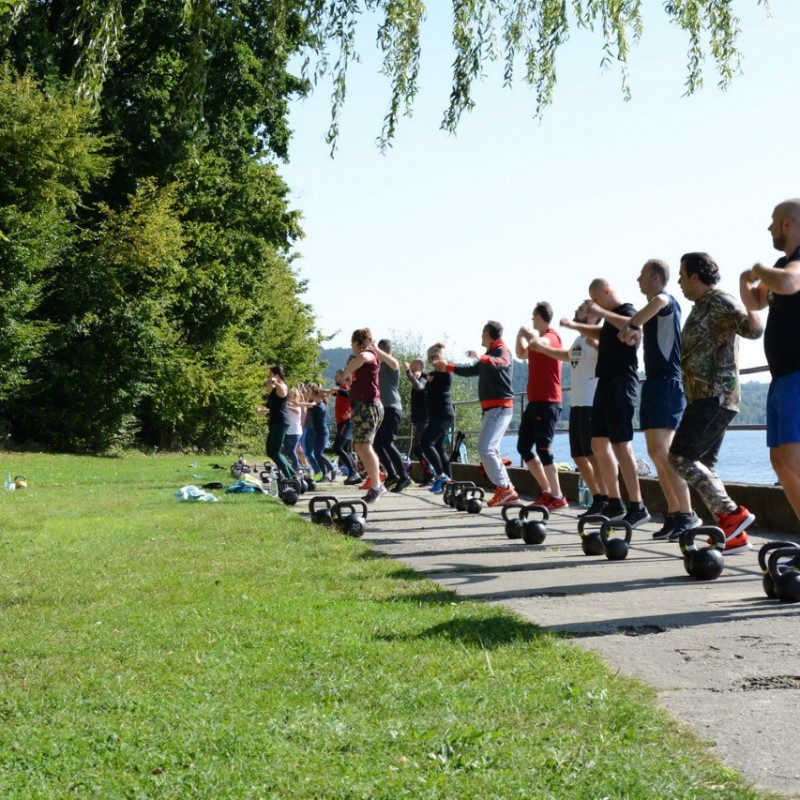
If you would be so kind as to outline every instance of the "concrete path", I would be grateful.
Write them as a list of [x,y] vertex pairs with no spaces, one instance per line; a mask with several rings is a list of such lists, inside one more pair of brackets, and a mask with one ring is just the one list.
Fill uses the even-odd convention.
[[[660,520],[636,528],[628,559],[618,562],[583,555],[577,530],[578,507],[552,513],[543,545],[531,546],[506,537],[499,510],[485,508],[479,516],[456,512],[423,488],[413,487],[400,495],[386,494],[369,513],[365,538],[377,551],[397,559],[462,597],[502,604],[538,626],[567,636],[578,646],[598,651],[615,671],[638,678],[656,688],[662,705],[678,720],[693,728],[719,759],[751,780],[758,788],[787,797],[800,797],[800,605],[781,604],[763,595],[756,551],[766,540],[777,538],[799,541],[800,537],[751,529],[754,551],[727,557],[723,574],[717,581],[699,582],[686,575],[677,545],[651,540]],[[351,487],[326,485],[314,494],[331,493],[343,500],[362,496]],[[295,508],[307,515],[307,493]]]

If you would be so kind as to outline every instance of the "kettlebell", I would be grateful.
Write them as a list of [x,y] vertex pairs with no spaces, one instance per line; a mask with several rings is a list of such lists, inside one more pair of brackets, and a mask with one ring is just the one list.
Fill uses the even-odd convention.
[[[775,587],[774,582],[767,565],[768,554],[772,551],[779,548],[793,548],[798,549],[797,555],[800,555],[800,546],[792,542],[776,541],[771,541],[763,545],[758,552],[758,562],[763,574],[762,585],[765,595],[769,598],[776,599]],[[781,572],[781,566],[780,561],[777,565],[776,571]]]
[[455,498],[455,507],[456,511],[467,512],[467,499],[469,490],[473,488],[477,488],[474,482],[470,481],[463,481],[459,483],[459,489]]
[[[338,528],[345,534],[357,538],[361,538],[366,530],[366,526],[368,511],[367,503],[360,499],[348,500],[338,502],[331,507],[331,511],[335,522]],[[358,509],[362,512],[360,515]]]
[[447,505],[451,507],[453,506],[454,502],[453,498],[456,485],[456,483],[452,481],[447,481],[444,485],[442,493],[443,502]]
[[[578,526],[578,532],[581,538],[581,544],[584,554],[588,556],[599,556],[605,554],[605,547],[599,529],[604,523],[610,521],[603,515],[595,514],[597,515],[588,515],[579,519]],[[587,532],[586,529],[590,525],[598,525],[598,531]]]
[[308,507],[311,517],[311,521],[316,524],[327,526],[333,525],[333,517],[330,509],[338,502],[337,498],[331,495],[314,496],[309,500]]
[[[781,602],[786,603],[800,602],[800,557],[797,546],[778,548],[772,551],[768,558],[768,571],[773,580],[776,598]],[[781,565],[779,559],[794,556],[792,560]]]
[[[722,530],[715,526],[702,526],[682,532],[679,544],[684,560],[684,566],[687,574],[700,580],[715,580],[721,575],[724,567],[724,559],[723,552],[725,541],[725,536]],[[715,543],[711,546],[698,549],[695,540],[696,536],[707,537]]]
[[[521,539],[523,535],[523,521],[521,517],[521,510],[524,506],[518,503],[506,504],[501,507],[501,515],[504,522],[504,528],[507,538],[512,539]],[[517,518],[509,518],[509,511],[513,509],[517,512]]]
[[[623,560],[627,557],[632,536],[632,527],[630,523],[623,519],[618,520],[606,520],[602,524],[599,531],[607,559],[612,561]],[[624,537],[610,536],[610,533],[615,530],[624,530]]]
[[471,514],[479,514],[483,507],[483,502],[485,498],[485,492],[481,487],[473,486],[466,489],[466,511]]
[[[522,508],[519,513],[522,523],[522,537],[525,543],[529,545],[537,545],[542,544],[545,540],[547,533],[546,523],[549,518],[549,511],[545,506],[533,504]],[[541,520],[527,519],[531,513],[536,514],[541,514]]]
[[294,506],[298,502],[299,494],[299,484],[297,480],[293,479],[284,479],[279,482],[279,498],[287,505]]
[[315,491],[317,487],[316,483],[313,478],[310,474],[303,478],[306,485],[307,491]]

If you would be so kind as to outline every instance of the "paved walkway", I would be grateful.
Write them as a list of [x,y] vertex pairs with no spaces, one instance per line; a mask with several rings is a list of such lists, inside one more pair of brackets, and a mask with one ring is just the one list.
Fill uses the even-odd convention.
[[[388,494],[369,512],[366,539],[378,551],[397,559],[462,597],[502,604],[538,626],[570,637],[576,645],[598,651],[615,671],[634,676],[656,688],[662,705],[677,719],[693,728],[710,746],[713,753],[760,788],[787,797],[800,797],[800,604],[787,605],[765,598],[755,552],[766,539],[799,539],[751,529],[754,551],[727,557],[723,574],[717,581],[699,582],[686,575],[677,545],[652,540],[651,535],[661,524],[654,521],[636,529],[628,559],[617,562],[583,555],[577,531],[577,507],[552,513],[545,542],[535,547],[506,537],[499,510],[486,508],[479,516],[456,512],[425,490],[414,486],[401,495]],[[340,500],[362,496],[353,488],[333,485],[315,493],[334,493]],[[307,514],[308,493],[295,508]]]

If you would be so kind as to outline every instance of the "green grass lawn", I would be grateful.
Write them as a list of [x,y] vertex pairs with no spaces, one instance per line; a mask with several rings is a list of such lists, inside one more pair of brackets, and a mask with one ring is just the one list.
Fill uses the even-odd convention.
[[181,485],[228,479],[209,465],[234,459],[181,456],[101,458],[5,453],[0,459],[0,473],[26,474],[30,489],[0,493],[0,798],[459,798],[754,798],[741,779],[706,756],[704,746],[670,723],[647,688],[611,674],[599,659],[499,608],[463,600],[392,561],[373,554],[367,544],[308,524],[271,497],[217,493],[220,503],[180,503],[172,495]]

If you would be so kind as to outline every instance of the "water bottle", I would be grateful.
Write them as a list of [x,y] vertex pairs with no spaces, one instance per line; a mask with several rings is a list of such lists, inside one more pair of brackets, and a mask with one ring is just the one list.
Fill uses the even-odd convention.
[[11,476],[11,472],[7,472],[7,476],[5,482],[4,487],[7,491],[11,491],[16,489],[16,485]]
[[580,507],[587,508],[591,506],[593,498],[588,486],[581,475],[578,484],[578,502]]
[[268,488],[269,495],[273,497],[277,497],[279,493],[278,478],[277,472],[274,468],[269,471]]

